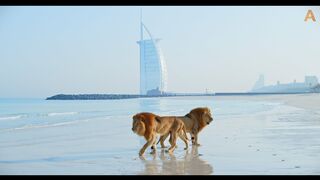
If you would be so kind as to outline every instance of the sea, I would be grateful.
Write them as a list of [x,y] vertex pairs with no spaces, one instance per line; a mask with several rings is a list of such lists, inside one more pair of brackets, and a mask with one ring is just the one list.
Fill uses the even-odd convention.
[[96,119],[101,119],[118,122],[125,121],[131,122],[131,118],[135,113],[144,112],[152,112],[161,115],[185,115],[192,109],[198,107],[209,107],[214,115],[219,117],[228,116],[233,116],[254,113],[269,110],[274,107],[275,103],[243,101],[221,100],[216,101],[209,97],[168,97],[166,98],[141,98],[133,99],[111,100],[55,100],[33,99],[0,99],[0,132],[15,131],[65,126],[86,123]]

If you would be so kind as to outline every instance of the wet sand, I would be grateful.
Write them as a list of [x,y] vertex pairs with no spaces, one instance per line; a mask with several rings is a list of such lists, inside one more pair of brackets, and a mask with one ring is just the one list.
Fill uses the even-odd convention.
[[214,98],[217,99],[225,99],[223,100],[230,99],[228,100],[235,99],[242,100],[259,101],[263,101],[276,102],[283,103],[287,105],[305,109],[310,110],[320,110],[320,93],[315,93],[313,94],[307,94],[287,95],[265,95],[245,96],[218,96]]
[[[247,174],[262,175],[295,174],[299,175],[304,174],[320,174],[320,104],[320,94],[309,94],[307,95],[280,95],[258,96],[237,96],[215,97],[214,100],[230,100],[259,101],[270,103],[278,103],[281,105],[273,110],[255,114],[251,114],[224,119],[217,119],[201,133],[200,138],[201,147],[191,149],[185,156],[180,148],[178,157],[173,158],[167,157],[161,153],[148,160],[142,160],[146,167],[141,174],[214,174],[220,175],[227,174]],[[183,148],[183,143],[179,145]]]

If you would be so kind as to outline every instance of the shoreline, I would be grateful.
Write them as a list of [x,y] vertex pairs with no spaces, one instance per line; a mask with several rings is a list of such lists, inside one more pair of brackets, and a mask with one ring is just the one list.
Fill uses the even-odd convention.
[[220,92],[216,93],[171,93],[157,94],[151,95],[129,94],[60,94],[48,97],[44,100],[108,100],[125,99],[146,98],[151,98],[172,97],[201,97],[205,96],[220,97],[228,97],[243,96],[247,97],[254,96],[258,96],[279,95],[285,95],[314,94],[316,93],[308,92],[285,92],[287,93],[278,92],[272,93],[274,92],[266,93],[244,92],[233,92],[235,93],[228,92],[224,93]]
[[241,96],[225,97],[221,98],[217,97],[216,99],[231,100],[242,100],[261,101],[265,101],[282,103],[286,105],[304,109],[309,110],[320,111],[320,94],[312,93],[314,94],[304,94],[276,95],[253,96]]

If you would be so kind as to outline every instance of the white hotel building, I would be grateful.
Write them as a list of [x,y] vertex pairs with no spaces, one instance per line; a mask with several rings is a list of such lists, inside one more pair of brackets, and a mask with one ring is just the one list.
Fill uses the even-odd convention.
[[[160,48],[158,44],[159,44],[160,39],[154,39],[149,31],[146,27],[141,20],[140,28],[141,34],[140,41],[136,42],[140,45],[140,94],[145,95],[150,94],[154,92],[162,93],[167,91],[167,71],[165,61]],[[148,38],[144,40],[144,30],[147,32]]]

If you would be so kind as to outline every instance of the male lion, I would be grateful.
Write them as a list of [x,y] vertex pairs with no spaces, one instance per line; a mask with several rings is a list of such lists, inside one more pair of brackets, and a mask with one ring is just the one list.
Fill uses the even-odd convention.
[[152,145],[152,149],[153,149],[152,153],[155,153],[156,149],[156,140],[157,134],[163,135],[166,134],[170,134],[170,138],[169,143],[170,141],[171,146],[167,152],[172,153],[176,147],[176,140],[178,135],[186,144],[186,150],[188,146],[187,140],[188,140],[186,133],[186,129],[184,123],[180,120],[176,118],[172,117],[174,118],[169,117],[163,118],[152,113],[142,112],[144,113],[139,113],[133,116],[133,118],[132,131],[137,134],[144,137],[147,141],[145,145],[140,149],[139,155],[142,156],[148,146]]
[[[198,135],[199,133],[203,128],[211,123],[213,119],[211,113],[210,109],[206,107],[197,107],[199,108],[192,109],[189,113],[184,116],[176,116],[175,118],[183,121],[185,125],[187,133],[189,133],[191,134],[192,144],[197,146],[201,146],[200,145],[198,142]],[[169,134],[166,134],[161,136],[157,144],[160,142],[162,148],[165,148],[166,146],[164,144],[165,139],[167,138]]]

